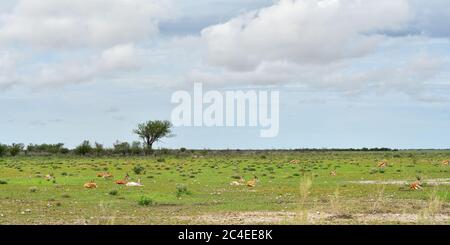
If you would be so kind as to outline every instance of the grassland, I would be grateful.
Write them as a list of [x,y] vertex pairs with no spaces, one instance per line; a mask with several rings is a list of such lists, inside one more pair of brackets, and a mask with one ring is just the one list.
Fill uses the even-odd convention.
[[[24,156],[0,158],[0,224],[419,224],[450,224],[450,166],[443,165],[442,161],[450,158],[450,151],[425,151],[360,152],[334,151],[312,152],[280,151],[234,152],[188,152],[174,154],[143,157]],[[134,180],[141,179],[144,187],[131,187],[119,186],[113,182],[123,178],[127,172]],[[229,185],[243,176],[248,181],[256,175],[259,180],[255,188]],[[415,181],[418,175],[423,181],[423,189],[414,191],[406,184]],[[82,184],[95,179],[98,189],[85,189]],[[115,176],[111,180],[95,177],[100,172],[109,172]],[[388,165],[382,169],[376,164],[384,159],[388,160]],[[45,180],[47,174],[54,175],[54,180]],[[335,170],[336,176],[329,175]]]

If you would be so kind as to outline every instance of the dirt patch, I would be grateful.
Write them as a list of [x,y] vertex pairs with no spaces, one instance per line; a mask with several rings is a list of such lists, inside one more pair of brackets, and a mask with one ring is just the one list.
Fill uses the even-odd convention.
[[[408,185],[408,184],[413,181],[399,180],[363,180],[359,181],[347,181],[347,183],[360,184],[364,184],[383,185]],[[433,186],[444,185],[450,185],[450,178],[440,178],[436,179],[430,179],[422,181],[425,185]]]
[[[295,212],[225,212],[227,213],[204,214],[196,216],[180,216],[176,218],[182,221],[192,224],[223,224],[246,225],[271,224],[290,224],[303,223],[296,220],[297,216]],[[420,222],[420,215],[416,214],[383,213],[365,214],[338,214],[314,212],[309,212],[307,218],[307,224],[329,224],[333,223],[364,224],[390,223],[409,224],[415,224]],[[446,224],[450,219],[450,215],[440,214],[433,217],[433,223]]]

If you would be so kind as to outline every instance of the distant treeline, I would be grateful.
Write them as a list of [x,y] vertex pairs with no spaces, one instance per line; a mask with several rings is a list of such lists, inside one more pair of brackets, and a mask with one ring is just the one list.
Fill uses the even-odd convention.
[[[113,144],[113,147],[109,148],[101,144],[96,142],[92,144],[88,141],[85,141],[73,149],[65,148],[63,143],[53,144],[30,144],[27,146],[21,143],[8,145],[0,144],[0,157],[5,156],[32,155],[67,155],[71,154],[76,155],[88,155],[92,156],[115,155],[144,155],[155,152],[154,150],[144,147],[142,143],[137,141],[131,143],[125,142],[117,142]],[[161,151],[169,151],[165,153],[170,153],[169,150],[162,149]],[[183,147],[180,151],[186,151]]]
[[299,149],[295,149],[295,151],[398,151],[398,149],[394,149],[382,147],[383,148],[329,148],[319,149],[311,148]]
[[[140,142],[136,141],[130,143],[118,141],[112,145],[114,146],[109,148],[97,142],[93,143],[85,141],[73,149],[65,148],[63,143],[53,144],[30,144],[27,146],[21,143],[8,145],[0,144],[0,157],[5,156],[9,156],[28,155],[32,156],[39,155],[73,155],[96,156],[116,155],[127,156],[136,156],[153,154],[155,152],[164,154],[179,153],[189,151],[185,148],[175,149],[162,149],[156,150],[150,149]],[[193,153],[196,152],[202,154],[208,153],[239,152],[253,152],[270,151],[279,152],[286,151],[309,152],[343,151],[365,152],[372,151],[380,152],[383,151],[398,151],[398,149],[384,148],[348,148],[344,149],[340,148],[305,148],[301,149],[279,150],[270,149],[264,150],[237,150],[233,149],[223,150],[210,150],[206,149],[200,150],[188,150]]]

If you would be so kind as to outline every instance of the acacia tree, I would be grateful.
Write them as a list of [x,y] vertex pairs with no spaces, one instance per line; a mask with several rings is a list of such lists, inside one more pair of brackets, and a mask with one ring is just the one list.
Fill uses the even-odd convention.
[[172,126],[171,122],[167,121],[168,120],[164,121],[157,120],[153,121],[148,121],[144,123],[138,124],[137,128],[133,132],[139,136],[150,151],[152,148],[154,143],[160,140],[165,137],[172,137],[172,129],[171,131]]

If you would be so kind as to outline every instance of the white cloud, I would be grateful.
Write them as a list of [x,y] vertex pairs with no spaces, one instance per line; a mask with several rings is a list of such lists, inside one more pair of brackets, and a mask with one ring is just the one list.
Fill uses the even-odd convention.
[[170,0],[82,0],[78,1],[68,0],[20,0],[11,12],[3,13],[0,17],[0,43],[22,43],[33,47],[46,48],[69,48],[78,47],[109,46],[132,42],[148,38],[158,33],[158,25],[159,21],[167,19],[173,12]]
[[141,61],[140,56],[141,51],[132,44],[124,44],[122,45],[117,45],[105,50],[99,55],[88,57],[89,58],[83,57],[83,60],[71,60],[55,63],[45,64],[40,67],[39,72],[34,78],[34,87],[62,85],[73,83],[78,83],[89,82],[98,79],[104,78],[124,72],[129,72],[139,70]]
[[18,82],[15,69],[17,56],[16,58],[11,52],[6,51],[2,52],[0,50],[0,89],[3,89],[8,88],[14,85]]
[[210,63],[238,71],[255,69],[265,61],[286,61],[304,64],[324,64],[344,59],[363,56],[373,51],[383,38],[379,31],[395,30],[399,29],[408,21],[410,12],[408,2],[404,0],[387,0],[367,1],[345,0],[282,0],[272,6],[238,16],[225,23],[209,27],[203,30],[201,34],[208,46],[208,59]]

